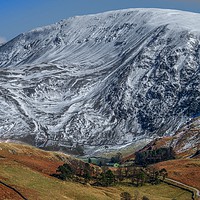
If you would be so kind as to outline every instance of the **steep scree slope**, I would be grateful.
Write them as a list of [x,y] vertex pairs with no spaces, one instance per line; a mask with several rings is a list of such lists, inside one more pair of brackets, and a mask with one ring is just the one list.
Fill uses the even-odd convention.
[[53,145],[64,146],[71,146],[77,143],[92,145],[111,145],[131,143],[141,138],[149,138],[153,136],[173,133],[181,124],[194,115],[200,113],[200,14],[171,10],[147,9],[129,9],[127,10],[114,11],[93,15],[73,17],[50,26],[42,27],[20,35],[0,47],[0,138],[21,139],[37,146],[49,146]]

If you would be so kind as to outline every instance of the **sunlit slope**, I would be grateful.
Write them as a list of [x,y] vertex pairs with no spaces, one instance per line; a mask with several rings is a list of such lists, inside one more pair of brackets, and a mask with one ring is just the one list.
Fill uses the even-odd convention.
[[0,47],[0,137],[22,140],[40,147],[55,146],[65,148],[72,148],[78,143],[86,146],[122,145],[136,142],[144,138],[148,141],[157,136],[171,134],[184,122],[189,118],[200,113],[200,84],[200,76],[199,72],[200,60],[200,14],[171,10],[149,9],[128,9],[92,15],[74,17],[49,26],[38,28],[27,33],[22,34]]
[[[118,186],[105,188],[99,187],[94,187],[73,182],[61,181],[48,175],[49,173],[55,172],[57,164],[64,163],[59,160],[61,159],[66,161],[64,162],[76,162],[74,158],[59,153],[49,152],[45,152],[29,146],[21,145],[0,143],[0,181],[1,181],[14,188],[22,194],[26,198],[30,200],[56,200],[54,199],[61,200],[67,199],[72,200],[120,200],[120,194],[125,191],[134,196],[136,189],[139,193],[139,197],[141,198],[145,195],[152,200],[170,200],[176,197],[177,200],[188,200],[191,198],[191,194],[182,190],[163,184],[155,186],[149,185],[140,188],[124,186]],[[7,199],[12,200],[22,200],[18,195],[8,188],[4,187],[0,184],[0,199],[3,200]]]

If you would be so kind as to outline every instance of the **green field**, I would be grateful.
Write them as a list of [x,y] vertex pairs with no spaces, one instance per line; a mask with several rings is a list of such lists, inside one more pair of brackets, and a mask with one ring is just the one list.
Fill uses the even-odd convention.
[[120,200],[120,194],[125,191],[130,193],[133,197],[138,192],[140,198],[145,195],[151,200],[172,200],[173,198],[177,200],[191,200],[191,194],[183,190],[164,184],[156,185],[157,186],[148,185],[141,187],[135,187],[125,186],[117,185],[119,186],[105,188],[101,187],[93,187],[89,185],[83,185],[78,183],[70,182],[64,182],[52,177],[50,177],[39,172],[33,170],[27,167],[21,165],[13,161],[8,163],[0,163],[0,176],[3,181],[19,190],[22,194],[30,200],[50,200],[48,199],[57,200],[67,199],[86,200]]

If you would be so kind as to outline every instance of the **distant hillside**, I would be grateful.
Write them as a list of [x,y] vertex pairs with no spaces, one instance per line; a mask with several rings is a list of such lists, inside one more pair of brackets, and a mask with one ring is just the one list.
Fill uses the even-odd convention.
[[176,131],[174,135],[166,137],[161,137],[157,139],[156,139],[145,146],[145,147],[138,151],[139,152],[151,151],[156,150],[163,148],[171,148],[174,152],[176,158],[185,158],[194,157],[194,158],[199,156],[200,144],[200,117],[197,117],[192,119],[183,125]]

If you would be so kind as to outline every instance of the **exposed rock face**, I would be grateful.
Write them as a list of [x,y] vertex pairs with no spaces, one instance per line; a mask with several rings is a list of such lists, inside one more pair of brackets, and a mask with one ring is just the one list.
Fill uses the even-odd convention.
[[0,138],[22,139],[38,146],[49,146],[55,144],[59,146],[65,145],[70,146],[76,143],[82,143],[90,145],[121,144],[130,143],[144,137],[149,138],[154,135],[171,134],[179,127],[181,123],[200,112],[200,15],[192,13],[170,10],[148,9],[131,9],[127,10],[115,11],[100,14],[76,17],[65,20],[53,25],[41,28],[22,34],[0,47]]
[[157,150],[165,148],[172,149],[174,154],[177,158],[195,158],[199,156],[200,142],[200,117],[197,117],[187,122],[183,125],[171,136],[164,137],[158,138],[152,141],[144,147],[138,151],[139,153],[147,151],[150,151]]

